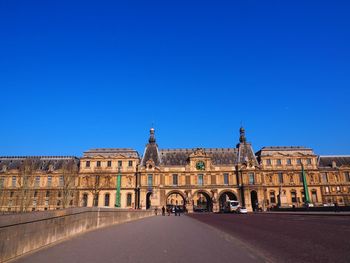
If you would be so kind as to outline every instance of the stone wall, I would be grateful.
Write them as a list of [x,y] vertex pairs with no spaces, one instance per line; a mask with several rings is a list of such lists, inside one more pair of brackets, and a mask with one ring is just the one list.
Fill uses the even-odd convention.
[[40,248],[52,243],[86,231],[106,226],[135,220],[153,215],[153,211],[131,210],[125,210],[110,208],[71,208],[69,209],[51,211],[35,212],[18,214],[4,215],[0,216],[0,263]]

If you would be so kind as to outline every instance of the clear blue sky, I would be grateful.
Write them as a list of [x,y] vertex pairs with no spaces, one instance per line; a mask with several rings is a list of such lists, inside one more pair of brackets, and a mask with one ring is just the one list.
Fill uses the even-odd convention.
[[132,147],[142,153],[148,138],[150,126],[154,123],[158,145],[162,148],[205,147],[234,147],[238,140],[238,130],[242,121],[247,133],[248,141],[252,142],[255,151],[264,146],[281,145],[300,145],[314,148],[316,154],[350,154],[350,5],[348,1],[125,1],[30,1],[0,0],[0,113],[0,155],[81,155],[83,151],[93,147]]

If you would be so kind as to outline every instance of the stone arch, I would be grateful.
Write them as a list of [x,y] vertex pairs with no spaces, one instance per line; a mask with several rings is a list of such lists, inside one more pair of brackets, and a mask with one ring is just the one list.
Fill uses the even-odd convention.
[[192,198],[193,205],[194,211],[201,212],[212,212],[213,210],[213,204],[211,195],[208,191],[204,190],[198,190],[193,193]]
[[181,195],[184,200],[186,200],[186,196],[185,193],[184,193],[179,190],[172,190],[166,194],[166,200],[170,195],[174,194],[178,194]]
[[221,191],[220,192],[218,196],[219,206],[220,211],[224,209],[226,201],[230,200],[234,200],[239,201],[238,194],[234,191],[229,189],[225,189]]
[[251,204],[253,211],[258,211],[259,205],[258,195],[256,190],[253,190],[250,192]]
[[165,200],[166,204],[166,208],[171,210],[174,209],[175,205],[181,211],[185,211],[186,209],[186,195],[182,192],[178,190],[172,190],[166,194],[166,198]]
[[222,189],[218,195],[219,200],[221,198],[223,194],[228,193],[234,194],[233,195],[237,198],[234,200],[239,200],[239,196],[237,192],[231,189],[223,189],[223,191]]

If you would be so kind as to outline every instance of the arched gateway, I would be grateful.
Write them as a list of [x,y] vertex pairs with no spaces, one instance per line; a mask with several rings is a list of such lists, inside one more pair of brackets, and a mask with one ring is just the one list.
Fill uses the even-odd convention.
[[226,191],[221,192],[219,198],[219,207],[220,211],[222,211],[224,207],[226,202],[232,200],[238,200],[238,199],[235,193],[229,190],[224,190]]
[[170,191],[166,196],[166,207],[167,209],[171,209],[175,206],[177,206],[177,207],[181,209],[179,210],[186,211],[186,202],[185,195],[179,191]]
[[213,203],[209,193],[203,190],[197,190],[193,195],[193,211],[196,212],[212,212],[213,210]]

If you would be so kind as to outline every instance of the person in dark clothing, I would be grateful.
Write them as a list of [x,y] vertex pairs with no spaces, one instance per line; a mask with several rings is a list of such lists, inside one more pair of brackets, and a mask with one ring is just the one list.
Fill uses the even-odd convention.
[[174,208],[175,217],[176,215],[177,217],[177,212],[178,210],[176,205]]
[[162,210],[162,216],[165,216],[165,207],[163,205]]

